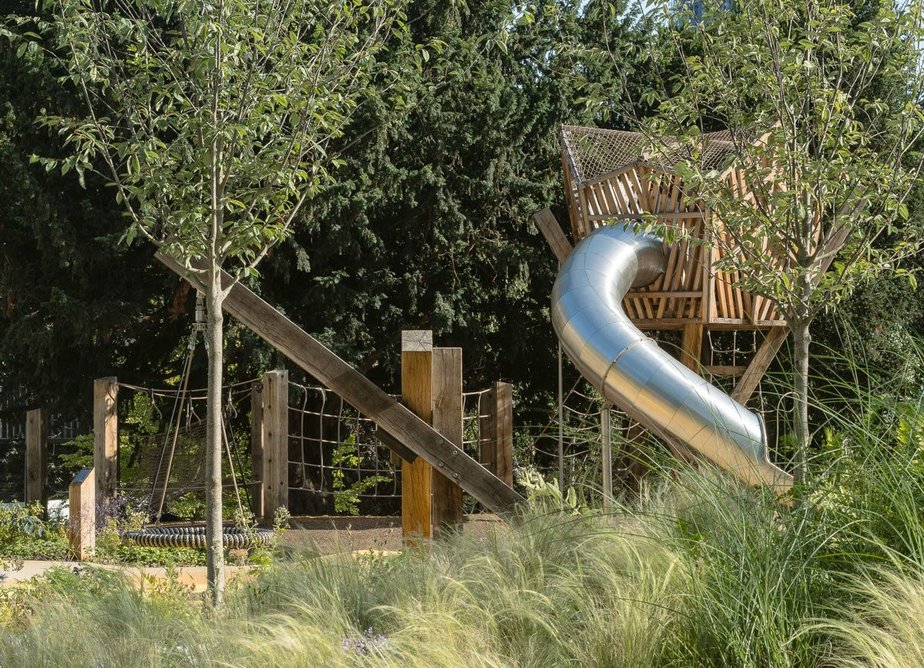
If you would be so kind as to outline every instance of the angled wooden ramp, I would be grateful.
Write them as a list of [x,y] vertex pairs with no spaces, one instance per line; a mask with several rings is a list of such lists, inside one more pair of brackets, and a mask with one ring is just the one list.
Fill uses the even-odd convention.
[[[515,506],[524,499],[480,464],[318,341],[245,286],[239,283],[233,286],[224,303],[224,310],[373,421],[386,436],[381,441],[406,459],[409,451],[422,458],[465,490],[491,511],[508,518],[512,516]],[[204,287],[195,275],[165,255],[156,253],[157,259],[200,290]],[[231,276],[222,272],[223,285],[231,285]]]

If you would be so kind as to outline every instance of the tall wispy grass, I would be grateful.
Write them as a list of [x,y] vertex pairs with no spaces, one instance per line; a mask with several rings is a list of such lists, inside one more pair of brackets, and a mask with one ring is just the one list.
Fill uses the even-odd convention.
[[724,474],[664,464],[637,498],[606,514],[565,512],[540,502],[524,513],[519,524],[484,538],[456,534],[424,551],[408,551],[397,557],[301,554],[276,564],[231,594],[226,609],[215,614],[168,585],[142,595],[109,574],[61,574],[18,599],[19,612],[0,633],[0,666],[171,666],[175,665],[372,666],[908,666],[924,666],[924,409],[915,394],[863,371],[829,375],[816,389],[827,397],[815,410],[821,445],[807,479],[788,506],[761,490],[743,488]]

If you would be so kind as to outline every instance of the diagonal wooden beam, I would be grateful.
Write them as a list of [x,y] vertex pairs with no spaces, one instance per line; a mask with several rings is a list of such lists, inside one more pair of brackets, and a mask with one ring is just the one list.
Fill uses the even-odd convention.
[[572,246],[566,237],[562,228],[552,212],[548,207],[534,213],[533,218],[538,228],[543,235],[559,262],[563,263],[572,250]]
[[[238,281],[234,284],[224,302],[224,310],[373,421],[377,426],[459,485],[491,511],[508,518],[512,516],[515,506],[525,500],[521,496],[359,372]],[[154,257],[199,289],[204,288],[194,272],[186,269],[171,258],[159,252]],[[231,276],[222,271],[222,285],[228,288],[233,282]]]
[[771,328],[732,392],[731,397],[740,403],[745,404],[751,396],[788,335],[789,328],[785,326],[777,326]]

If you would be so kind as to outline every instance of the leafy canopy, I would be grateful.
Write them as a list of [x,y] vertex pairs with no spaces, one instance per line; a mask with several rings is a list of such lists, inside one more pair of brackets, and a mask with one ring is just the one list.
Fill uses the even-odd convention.
[[[660,155],[671,155],[690,195],[717,213],[714,243],[727,246],[720,268],[739,272],[742,288],[775,299],[789,319],[811,320],[820,310],[840,300],[858,284],[886,271],[900,271],[901,262],[922,248],[922,230],[908,223],[906,199],[922,168],[921,140],[924,129],[920,43],[924,35],[920,0],[895,9],[890,2],[864,8],[869,17],[861,21],[851,3],[829,0],[807,3],[754,0],[727,11],[720,8],[695,27],[671,29],[672,48],[681,54],[683,66],[676,79],[677,94],[662,102],[659,117],[648,126],[651,135],[677,137],[677,143],[659,143]],[[727,142],[703,140],[704,132],[727,128]],[[709,163],[715,150],[727,150],[727,158],[719,165]],[[733,164],[740,177],[727,178]]]
[[327,151],[330,141],[341,134],[376,66],[375,55],[398,16],[389,0],[344,3],[327,0],[221,0],[214,2],[179,0],[114,0],[105,4],[87,0],[62,0],[54,3],[54,48],[69,64],[68,80],[84,98],[88,112],[84,118],[49,116],[43,120],[60,131],[73,154],[60,162],[62,171],[102,169],[117,187],[117,198],[126,205],[132,223],[125,236],[130,241],[137,233],[156,243],[167,244],[172,255],[190,261],[210,257],[220,266],[230,259],[240,274],[250,272],[270,245],[285,237],[295,214],[328,178],[332,160]]

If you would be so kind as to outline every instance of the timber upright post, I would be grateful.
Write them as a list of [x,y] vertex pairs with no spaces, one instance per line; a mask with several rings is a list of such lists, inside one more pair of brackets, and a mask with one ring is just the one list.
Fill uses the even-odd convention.
[[479,406],[481,442],[481,461],[495,476],[511,487],[513,486],[513,400],[511,383],[498,382],[480,397]]
[[265,485],[263,460],[264,454],[263,423],[263,384],[257,383],[252,387],[250,396],[251,402],[251,441],[252,475],[254,479],[251,495],[252,503],[252,511],[257,522],[264,524],[264,489]]
[[24,498],[26,503],[40,502],[44,510],[47,506],[47,475],[48,453],[48,412],[44,407],[27,411],[25,438],[25,483]]
[[[439,347],[432,350],[432,427],[461,449],[463,445],[463,413],[462,348]],[[432,490],[432,520],[433,530],[437,539],[441,530],[461,524],[464,517],[463,500],[463,490],[451,477],[446,470],[438,467],[433,469],[431,482]]]
[[[432,422],[433,412],[433,357],[432,330],[404,330],[401,336],[401,394],[404,405],[428,424]],[[420,456],[413,461],[402,460],[401,502],[402,514],[402,534],[406,544],[413,544],[415,540],[432,538],[432,466]]]
[[263,448],[262,478],[263,484],[263,524],[272,524],[277,510],[288,506],[288,372],[284,370],[276,370],[264,373],[263,388],[262,432]]
[[96,482],[96,491],[98,499],[106,505],[115,498],[118,479],[118,413],[117,404],[118,386],[116,377],[107,377],[94,380],[94,466]]
[[86,468],[79,472],[69,486],[69,542],[72,553],[75,558],[82,561],[90,558],[95,548],[96,526],[95,508],[96,486],[94,469]]

